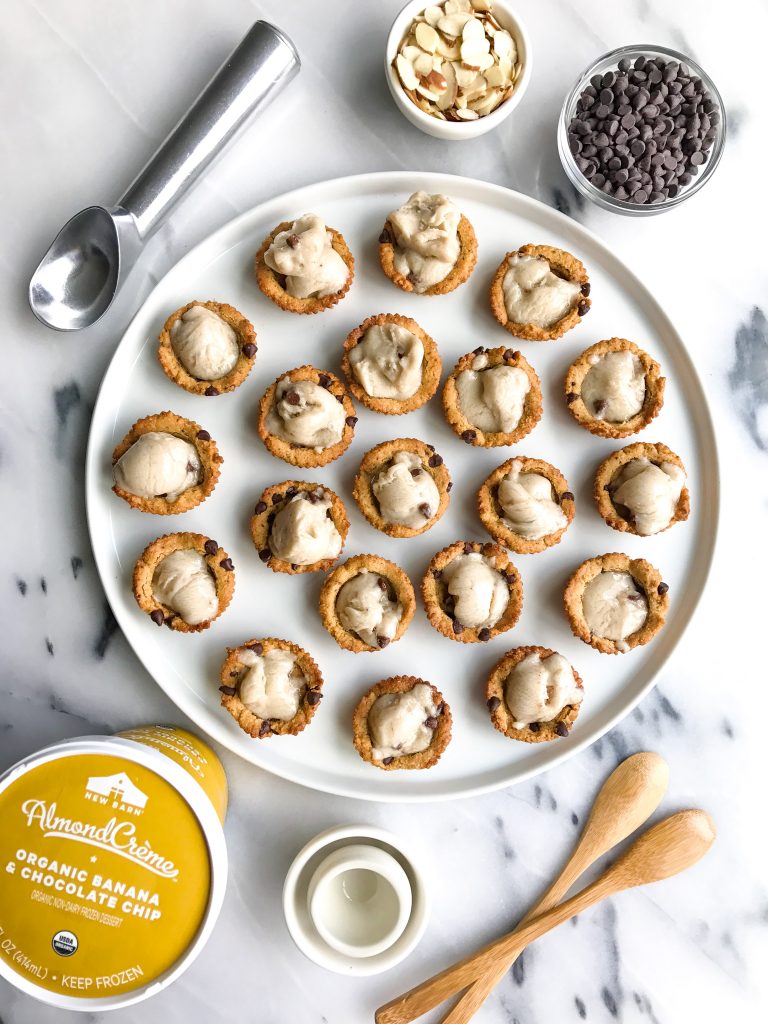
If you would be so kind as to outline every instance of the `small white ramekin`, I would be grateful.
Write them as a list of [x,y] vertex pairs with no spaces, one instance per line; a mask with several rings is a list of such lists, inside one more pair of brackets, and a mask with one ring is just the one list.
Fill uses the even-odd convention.
[[500,24],[512,34],[516,42],[522,65],[521,72],[512,95],[491,113],[476,120],[463,122],[443,121],[424,112],[407,96],[392,64],[408,28],[413,19],[429,5],[428,0],[409,0],[394,20],[387,40],[385,54],[385,76],[391,94],[401,113],[415,126],[425,133],[436,138],[449,141],[461,141],[476,138],[498,127],[520,103],[528,86],[532,71],[532,52],[529,36],[519,16],[505,0],[494,0],[493,13]]

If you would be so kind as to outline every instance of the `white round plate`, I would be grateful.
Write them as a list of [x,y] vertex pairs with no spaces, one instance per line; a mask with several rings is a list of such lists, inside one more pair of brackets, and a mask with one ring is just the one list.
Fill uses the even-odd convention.
[[[539,202],[490,183],[433,173],[394,172],[363,175],[312,185],[271,200],[225,225],[185,256],[156,287],[125,333],[102,383],[92,420],[86,467],[87,511],[96,562],[112,609],[131,646],[160,686],[199,727],[239,755],[272,772],[315,789],[367,799],[390,801],[437,800],[476,794],[526,779],[585,748],[626,715],[645,694],[682,636],[705,584],[717,533],[718,481],[714,434],[702,387],[680,337],[650,293],[606,247],[583,227]],[[539,554],[514,557],[524,584],[524,608],[517,627],[487,644],[461,644],[443,637],[429,626],[421,606],[403,640],[375,654],[354,654],[340,650],[321,625],[317,604],[322,575],[275,575],[259,561],[248,532],[249,518],[264,486],[295,477],[326,483],[344,499],[352,523],[343,556],[374,551],[402,565],[417,587],[431,555],[456,539],[487,539],[475,512],[475,492],[486,475],[514,452],[550,461],[563,472],[576,496],[576,518],[560,545]],[[381,311],[411,315],[438,341],[445,376],[460,356],[479,345],[521,348],[542,379],[545,414],[531,435],[515,448],[480,450],[461,443],[443,420],[439,394],[425,408],[401,418],[374,414],[361,406],[354,444],[340,460],[322,469],[301,472],[268,455],[255,430],[259,397],[280,372],[307,363],[338,373],[343,339],[362,320]],[[650,539],[612,532],[597,514],[591,494],[596,465],[621,444],[594,437],[571,420],[563,398],[563,379],[569,363],[589,344],[613,335],[633,339],[660,361],[667,380],[664,409],[639,438],[665,442],[682,457],[689,473],[693,513],[690,520]],[[205,503],[181,517],[157,517],[134,511],[111,492],[111,451],[138,417],[170,409],[200,423],[215,439],[225,460],[217,489]],[[572,637],[562,606],[563,585],[582,559],[614,550],[648,558],[670,585],[670,613],[664,629],[649,645],[621,656],[603,656]],[[323,670],[325,697],[310,727],[298,736],[253,740],[219,707],[218,672],[226,648],[265,635],[289,639],[308,649]],[[237,568],[233,604],[209,630],[192,636],[157,628],[137,607],[130,588],[133,563],[149,541],[173,530],[194,530],[213,537],[230,553]],[[376,240],[387,215],[417,189],[450,194],[475,227],[479,245],[478,265],[467,283],[443,298],[408,295],[398,290],[379,270]],[[583,322],[559,341],[542,344],[516,340],[496,323],[488,308],[488,283],[504,252],[528,242],[558,245],[584,260],[592,283],[593,308]],[[437,767],[421,772],[383,772],[360,759],[352,744],[350,722],[357,699],[375,681],[394,674],[418,674],[438,685],[453,710],[454,736]],[[351,483],[363,453],[380,440],[414,436],[436,445],[455,481],[449,508],[440,523],[419,538],[394,540],[369,527],[351,499]],[[512,646],[541,643],[571,659],[585,683],[585,697],[578,720],[569,738],[538,745],[513,742],[493,729],[484,703],[484,679],[492,666]],[[260,294],[253,276],[253,255],[270,229],[311,210],[343,233],[356,259],[356,278],[348,295],[332,310],[311,317],[285,313]],[[231,302],[253,321],[260,349],[250,379],[231,395],[209,398],[189,394],[166,379],[156,359],[156,339],[167,314],[193,298]]]

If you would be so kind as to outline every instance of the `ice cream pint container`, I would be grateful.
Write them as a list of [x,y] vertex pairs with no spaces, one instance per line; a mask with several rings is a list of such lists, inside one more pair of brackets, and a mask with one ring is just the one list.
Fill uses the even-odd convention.
[[20,990],[44,1002],[66,1009],[93,1011],[118,1008],[149,997],[169,985],[189,966],[209,938],[222,904],[228,872],[223,826],[227,801],[226,775],[216,754],[200,738],[178,727],[149,725],[108,736],[81,737],[54,744],[22,760],[0,776],[0,975]]

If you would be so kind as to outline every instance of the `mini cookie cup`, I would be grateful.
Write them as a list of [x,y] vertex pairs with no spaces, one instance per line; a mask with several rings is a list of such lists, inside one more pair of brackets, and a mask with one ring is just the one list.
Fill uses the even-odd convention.
[[[401,638],[412,620],[416,604],[414,590],[410,580],[404,571],[393,562],[373,554],[363,554],[352,557],[332,571],[324,581],[319,598],[319,609],[323,625],[339,646],[355,653],[379,651]],[[357,635],[344,627],[340,621],[336,608],[336,602],[339,592],[345,583],[364,571],[376,573],[389,583],[395,600],[400,604],[403,610],[393,638],[381,637],[377,646],[368,645]]]
[[[267,389],[260,400],[258,422],[259,435],[270,454],[292,465],[302,468],[315,468],[326,465],[341,456],[349,446],[353,438],[357,418],[353,404],[340,380],[330,372],[319,370],[309,364],[282,373]],[[287,377],[293,382],[310,381],[328,390],[344,408],[346,419],[341,439],[334,444],[322,449],[318,453],[315,449],[291,443],[269,432],[267,425],[267,418],[275,400],[277,387]]]
[[[601,463],[596,473],[594,488],[594,495],[599,513],[608,526],[618,531],[631,533],[637,536],[647,536],[639,533],[627,510],[615,504],[610,489],[611,482],[624,466],[636,459],[644,458],[658,466],[663,462],[672,463],[685,472],[685,467],[680,457],[665,445],[661,443],[636,442],[614,452]],[[687,521],[690,511],[690,494],[686,483],[682,489],[672,517],[667,525],[653,535],[663,532],[678,522]]]
[[[384,442],[369,450],[363,457],[353,485],[353,496],[361,512],[371,525],[387,535],[398,538],[414,537],[427,531],[441,518],[449,504],[449,493],[452,487],[450,476],[442,458],[433,446],[415,438],[401,438]],[[409,527],[401,523],[392,523],[382,517],[378,502],[373,493],[372,484],[378,474],[400,450],[410,452],[420,457],[422,470],[431,475],[438,489],[440,498],[438,508],[426,519],[422,527]]]
[[[515,667],[528,656],[532,654],[539,654],[542,660],[558,653],[548,648],[535,645],[515,648],[507,652],[492,669],[486,684],[486,704],[494,727],[509,738],[528,743],[539,743],[566,737],[572,728],[578,716],[581,704],[566,705],[553,720],[545,722],[534,722],[523,728],[515,728],[512,715],[507,705],[505,695],[507,678]],[[571,666],[578,687],[583,690],[583,682],[575,669]]]
[[[442,367],[441,361],[436,343],[413,319],[397,314],[378,314],[368,318],[361,324],[350,332],[345,340],[342,368],[347,380],[349,389],[356,399],[373,411],[389,415],[402,415],[419,408],[432,398],[438,388]],[[406,329],[421,340],[424,350],[424,356],[420,388],[408,399],[380,398],[369,395],[356,378],[350,359],[350,353],[359,343],[370,328],[389,323],[393,323]]]
[[[252,324],[234,306],[213,301],[200,301],[194,300],[178,309],[168,317],[159,336],[158,360],[163,370],[171,381],[191,393],[211,397],[234,390],[246,379],[252,368],[257,350],[256,334]],[[172,345],[171,331],[175,323],[193,306],[203,306],[223,319],[237,333],[239,352],[238,359],[233,369],[223,377],[213,380],[201,380],[192,376],[181,363]]]
[[[173,630],[183,633],[198,633],[208,628],[228,607],[235,589],[235,579],[234,566],[226,551],[218,545],[216,541],[204,535],[190,532],[166,534],[150,543],[139,557],[133,570],[132,583],[134,596],[141,610],[148,614],[154,623],[159,626],[164,624]],[[195,625],[188,624],[171,608],[156,600],[153,589],[154,574],[160,562],[174,551],[193,549],[203,557],[214,580],[219,604],[218,611],[213,618]]]
[[309,493],[321,491],[330,499],[331,503],[328,513],[341,538],[343,548],[349,528],[349,522],[343,502],[333,490],[324,485],[295,480],[287,480],[266,488],[255,506],[250,522],[250,533],[260,559],[271,571],[293,575],[311,572],[325,571],[331,567],[341,554],[335,557],[304,565],[289,563],[279,558],[272,553],[269,542],[272,523],[278,512],[298,493]]
[[[288,641],[274,638],[248,640],[238,647],[228,649],[220,673],[221,704],[237,722],[240,727],[254,739],[265,739],[275,735],[296,735],[309,725],[322,698],[323,677],[317,664],[304,649]],[[239,697],[239,685],[249,668],[239,661],[239,655],[247,649],[258,655],[273,649],[282,649],[296,656],[296,662],[305,678],[306,684],[302,691],[297,712],[292,718],[286,721],[278,719],[263,719],[248,709]]]
[[[652,640],[664,624],[669,603],[668,586],[662,579],[658,570],[643,558],[631,559],[626,554],[614,552],[588,559],[579,566],[568,581],[564,593],[564,606],[571,629],[575,636],[601,653],[610,654],[625,653]],[[615,641],[593,634],[585,621],[582,605],[584,590],[588,583],[603,571],[629,574],[639,589],[643,591],[648,605],[648,615],[642,627],[621,641]]]
[[[525,244],[517,250],[507,253],[496,271],[490,287],[490,305],[494,316],[501,326],[518,338],[535,341],[555,340],[577,325],[591,307],[589,278],[581,261],[566,251],[547,245]],[[581,285],[581,298],[562,318],[545,329],[533,324],[523,324],[510,320],[506,308],[502,286],[508,267],[509,260],[516,255],[541,256],[547,260],[553,273],[566,280]]]
[[280,223],[264,240],[255,257],[254,266],[257,283],[263,294],[283,310],[301,314],[315,314],[330,308],[340,301],[347,293],[354,278],[354,258],[342,234],[326,225],[326,229],[331,235],[332,248],[340,255],[347,267],[348,275],[345,284],[339,291],[325,296],[300,298],[289,295],[284,286],[285,277],[266,265],[264,257],[271,244],[280,233],[291,228],[293,221],[286,221]]
[[[542,413],[542,394],[540,380],[534,369],[520,352],[502,347],[490,349],[480,347],[462,356],[445,382],[442,393],[442,404],[446,420],[457,435],[466,443],[481,447],[495,447],[515,444],[530,433],[540,420]],[[470,422],[466,417],[460,405],[456,378],[464,371],[473,369],[473,362],[480,354],[488,357],[488,363],[483,369],[504,365],[519,368],[525,372],[530,382],[530,390],[526,395],[520,420],[514,430],[509,432],[485,432]]]
[[[570,413],[580,425],[595,435],[608,438],[619,439],[635,434],[647,426],[658,414],[663,406],[664,392],[666,380],[661,374],[661,366],[636,344],[626,339],[614,337],[596,343],[585,350],[568,369],[564,385],[565,398]],[[622,422],[610,422],[596,418],[592,415],[582,398],[582,384],[588,372],[601,356],[618,351],[630,351],[638,357],[645,372],[645,396],[642,409],[630,419]]]
[[[464,643],[484,643],[513,628],[519,619],[523,603],[523,589],[520,574],[506,552],[496,544],[464,541],[457,541],[436,553],[430,562],[421,583],[422,598],[429,622],[436,630],[449,639]],[[508,603],[501,618],[491,627],[469,627],[460,622],[445,609],[446,590],[441,581],[443,571],[457,556],[478,553],[496,562],[493,567],[503,576],[508,588]]]
[[213,491],[219,478],[221,465],[224,461],[209,433],[194,422],[169,411],[143,417],[135,423],[115,449],[112,455],[113,466],[143,434],[153,432],[169,433],[190,443],[196,448],[201,465],[201,481],[181,493],[173,502],[163,496],[143,497],[135,495],[114,484],[111,490],[132,507],[144,512],[160,515],[173,515],[188,511],[203,502]]
[[388,219],[379,237],[379,259],[381,267],[387,277],[400,289],[411,294],[428,296],[448,294],[469,279],[477,261],[477,242],[474,230],[468,219],[462,214],[457,229],[460,247],[458,259],[446,277],[422,292],[417,292],[410,277],[402,274],[395,268],[396,241]]
[[[377,682],[363,696],[354,710],[352,722],[353,728],[353,742],[360,756],[371,764],[385,771],[404,769],[409,770],[428,769],[436,764],[450,741],[452,729],[452,718],[450,708],[437,688],[426,680],[412,676],[395,676]],[[377,698],[387,693],[406,693],[419,684],[430,686],[433,696],[433,702],[438,710],[432,741],[426,749],[420,752],[397,757],[375,758],[368,728],[368,715]]]
[[[517,455],[499,466],[484,481],[477,494],[478,513],[483,526],[498,543],[518,554],[530,554],[540,552],[559,543],[574,518],[575,512],[575,499],[564,476],[556,467],[545,461]],[[499,502],[498,487],[516,462],[522,463],[522,471],[526,473],[536,473],[548,479],[567,522],[561,529],[534,540],[527,539],[516,533],[504,522],[504,511]]]

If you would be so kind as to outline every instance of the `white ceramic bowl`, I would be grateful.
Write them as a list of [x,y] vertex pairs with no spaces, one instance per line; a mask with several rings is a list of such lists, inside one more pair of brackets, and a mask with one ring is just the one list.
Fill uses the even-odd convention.
[[517,44],[522,67],[515,89],[510,97],[491,113],[476,120],[463,122],[443,121],[424,112],[407,96],[392,65],[402,40],[412,20],[429,5],[429,0],[410,0],[395,18],[388,36],[385,54],[385,75],[392,97],[403,115],[415,126],[430,136],[449,141],[461,141],[478,137],[498,127],[520,103],[528,86],[532,71],[532,52],[528,34],[519,16],[505,0],[493,0],[493,13],[500,24],[512,34]]
[[[425,881],[425,874],[416,855],[409,845],[383,829],[366,825],[349,825],[331,828],[311,839],[297,855],[287,873],[283,889],[283,909],[288,930],[297,947],[313,962],[329,970],[348,976],[370,976],[389,970],[408,956],[422,938],[429,919],[429,896]],[[357,846],[362,842],[378,848],[393,857],[403,869],[410,885],[412,900],[410,915],[399,937],[382,952],[364,957],[347,955],[327,943],[314,925],[309,908],[309,889],[311,881],[320,864],[331,854],[346,847]]]

